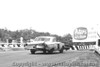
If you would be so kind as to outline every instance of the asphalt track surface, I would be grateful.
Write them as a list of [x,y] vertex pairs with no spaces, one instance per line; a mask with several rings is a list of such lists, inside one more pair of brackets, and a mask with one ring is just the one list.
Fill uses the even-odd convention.
[[[0,67],[51,67],[49,65],[55,66],[58,62],[58,64],[61,63],[65,63],[63,62],[69,63],[70,61],[70,63],[74,61],[78,58],[82,56],[85,57],[87,55],[91,55],[98,59],[98,61],[99,59],[100,61],[99,56],[95,55],[93,51],[64,51],[64,53],[55,52],[52,54],[47,54],[49,53],[45,54],[41,53],[43,52],[38,52],[35,54],[31,54],[30,51],[8,51],[4,52],[0,52]],[[70,66],[62,66],[63,67],[72,67]],[[58,66],[58,67],[62,67],[60,66]],[[73,67],[75,67],[74,65]],[[79,67],[81,67],[80,65]],[[96,67],[95,65],[94,67]],[[98,62],[99,64],[99,61]]]

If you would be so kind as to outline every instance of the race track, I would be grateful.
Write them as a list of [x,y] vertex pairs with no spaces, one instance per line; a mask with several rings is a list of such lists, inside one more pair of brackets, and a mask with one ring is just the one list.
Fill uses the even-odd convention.
[[10,51],[6,52],[0,52],[0,67],[40,67],[38,66],[43,67],[41,66],[46,67],[48,67],[48,65],[53,65],[51,66],[55,65],[54,66],[58,63],[62,63],[66,62],[67,63],[71,63],[77,60],[78,58],[83,56],[84,57],[88,56],[88,55],[93,58],[93,57],[96,58],[97,62],[96,65],[98,62],[98,65],[100,61],[99,56],[96,56],[93,51],[64,51],[64,53],[55,52],[52,54],[44,54],[41,52],[37,52],[36,54],[32,54],[28,51]]

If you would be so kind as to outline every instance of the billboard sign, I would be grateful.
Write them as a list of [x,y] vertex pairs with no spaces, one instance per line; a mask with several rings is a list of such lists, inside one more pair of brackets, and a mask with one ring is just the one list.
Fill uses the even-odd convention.
[[92,42],[97,40],[98,38],[97,31],[95,29],[83,27],[80,27],[76,28],[73,32],[73,42]]
[[83,27],[78,27],[80,28],[76,28],[74,31],[74,39],[78,40],[82,40],[86,39],[88,35],[88,31],[87,28]]

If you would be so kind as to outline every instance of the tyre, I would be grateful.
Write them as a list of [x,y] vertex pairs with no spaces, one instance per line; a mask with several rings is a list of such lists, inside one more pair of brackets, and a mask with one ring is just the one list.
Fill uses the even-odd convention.
[[30,50],[31,54],[35,54],[35,50],[32,49]]
[[53,49],[52,49],[47,52],[51,54],[52,52],[53,54]]
[[63,53],[64,47],[63,47],[58,51],[61,53]]

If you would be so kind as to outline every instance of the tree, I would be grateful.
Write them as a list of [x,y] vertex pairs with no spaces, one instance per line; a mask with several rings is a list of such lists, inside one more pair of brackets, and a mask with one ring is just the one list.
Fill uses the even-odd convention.
[[61,41],[67,45],[70,44],[72,44],[72,38],[71,34],[66,34],[68,35],[63,36],[61,40]]
[[51,34],[48,32],[38,32],[34,30],[30,29],[18,30],[14,31],[10,31],[7,29],[0,29],[0,40],[5,41],[7,40],[5,39],[8,39],[20,41],[20,37],[23,37],[23,40],[26,42],[28,40],[36,38],[38,36],[52,36],[56,37],[57,41],[63,42],[67,44],[70,44],[72,42],[72,38],[71,34],[67,34],[64,36],[63,37],[55,34]]

